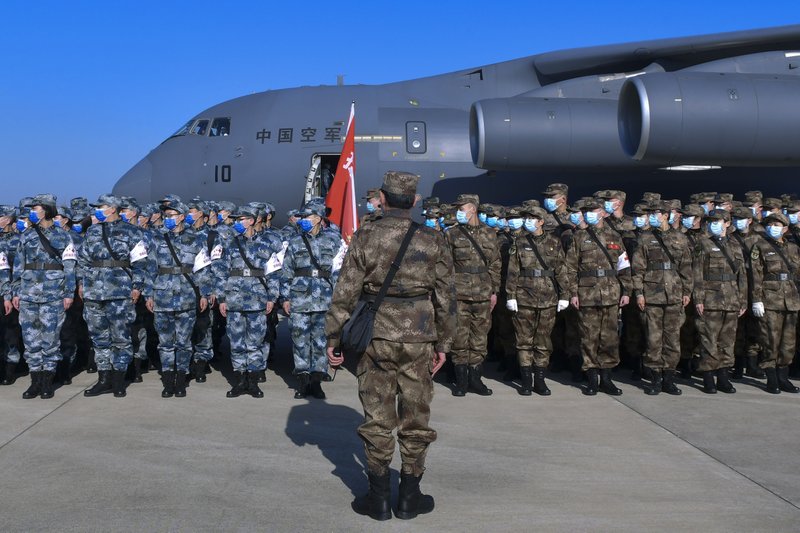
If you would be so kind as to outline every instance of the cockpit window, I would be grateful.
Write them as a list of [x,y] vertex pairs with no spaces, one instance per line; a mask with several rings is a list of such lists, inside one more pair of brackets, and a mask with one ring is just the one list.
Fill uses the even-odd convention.
[[212,123],[209,134],[210,137],[222,136],[226,136],[230,134],[230,117],[224,117],[222,118],[215,118]]
[[195,121],[194,119],[191,119],[172,135],[171,137],[182,136],[188,134],[192,125]]
[[190,133],[194,135],[205,136],[208,128],[209,120],[205,119],[202,119],[197,121],[191,129]]

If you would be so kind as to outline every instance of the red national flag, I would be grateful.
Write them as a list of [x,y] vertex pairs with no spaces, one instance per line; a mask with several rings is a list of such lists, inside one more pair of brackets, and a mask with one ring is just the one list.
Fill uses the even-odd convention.
[[345,140],[332,185],[326,198],[326,205],[331,211],[329,219],[341,228],[342,238],[348,244],[353,234],[358,228],[358,219],[356,210],[355,187],[354,178],[356,166],[355,162],[354,139],[354,101],[351,108]]

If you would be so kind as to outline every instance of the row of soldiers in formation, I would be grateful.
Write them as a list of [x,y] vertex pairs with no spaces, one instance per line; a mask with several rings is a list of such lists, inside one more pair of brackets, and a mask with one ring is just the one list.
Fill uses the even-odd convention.
[[[519,367],[521,395],[550,395],[544,376],[553,353],[586,375],[585,394],[622,394],[610,378],[620,359],[620,331],[623,350],[647,376],[646,394],[681,394],[675,382],[676,370],[700,372],[705,392],[734,392],[728,370],[767,378],[767,392],[798,392],[788,378],[796,343],[796,326],[800,305],[795,270],[800,263],[800,204],[788,198],[772,199],[750,191],[740,203],[729,194],[701,193],[686,205],[649,193],[625,215],[625,192],[606,190],[568,205],[568,186],[556,182],[545,189],[543,203],[533,199],[513,208],[481,203],[477,195],[465,194],[446,206],[431,197],[422,204],[426,227],[443,231],[452,257],[458,328],[450,354],[455,396],[492,394],[481,379],[489,342]],[[135,199],[102,195],[91,207],[85,199],[74,199],[69,208],[58,208],[52,194],[20,201],[20,207],[0,206],[0,279],[5,307],[4,326],[5,384],[13,383],[21,351],[31,371],[31,385],[22,397],[51,397],[59,360],[67,381],[81,341],[89,346],[100,380],[84,394],[125,396],[125,375],[130,365],[134,381],[140,381],[148,346],[157,344],[165,397],[185,396],[187,374],[202,383],[220,337],[227,332],[235,377],[229,398],[245,394],[260,397],[279,307],[290,319],[297,397],[325,397],[320,385],[327,377],[325,318],[346,248],[336,227],[328,222],[323,199],[313,199],[289,216],[290,222],[280,230],[270,227],[274,209],[270,204],[254,203],[237,207],[227,202],[188,201],[171,194],[158,203],[139,207]],[[379,190],[368,191],[365,224],[382,216]]]

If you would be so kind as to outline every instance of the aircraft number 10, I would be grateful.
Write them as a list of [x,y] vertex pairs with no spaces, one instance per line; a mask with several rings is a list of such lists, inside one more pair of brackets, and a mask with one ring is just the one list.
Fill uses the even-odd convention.
[[215,176],[214,183],[220,182],[227,183],[231,182],[232,172],[231,165],[223,165],[220,167],[219,165],[215,165]]

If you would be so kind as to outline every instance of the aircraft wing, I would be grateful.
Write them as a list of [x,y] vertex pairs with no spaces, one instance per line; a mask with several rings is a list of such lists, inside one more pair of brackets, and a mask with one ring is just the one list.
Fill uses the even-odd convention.
[[646,41],[554,51],[535,56],[534,65],[543,85],[581,76],[614,72],[628,72],[641,69],[654,62],[659,62],[668,72],[710,61],[751,53],[789,49],[800,49],[800,25],[788,25],[779,27]]

